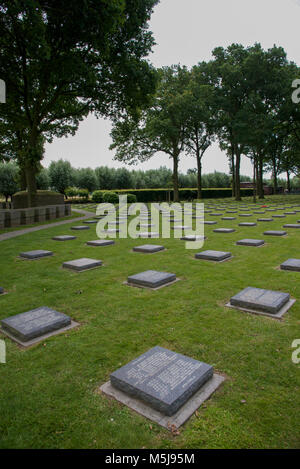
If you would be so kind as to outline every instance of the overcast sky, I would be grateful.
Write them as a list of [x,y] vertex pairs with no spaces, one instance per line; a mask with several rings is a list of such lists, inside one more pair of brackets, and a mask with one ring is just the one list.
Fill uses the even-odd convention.
[[[247,47],[259,41],[266,50],[275,44],[284,48],[288,55],[288,59],[300,64],[299,30],[300,10],[300,0],[161,0],[155,9],[150,22],[150,28],[153,32],[156,44],[148,59],[157,67],[179,63],[190,67],[204,60],[210,60],[212,50],[218,46],[226,47],[233,43],[240,43]],[[114,153],[108,149],[111,142],[110,134],[111,126],[109,121],[90,116],[81,123],[75,136],[55,140],[46,146],[44,165],[48,166],[51,161],[62,158],[70,161],[74,167],[94,167],[101,166],[120,167],[125,165],[113,160]],[[227,157],[215,144],[205,154],[203,162],[203,172],[222,171],[228,173]],[[136,168],[143,169],[159,168],[162,164],[172,168],[172,163],[167,155],[161,153]],[[194,158],[181,155],[180,170],[184,172],[196,166]],[[247,158],[243,157],[241,170],[242,174],[252,175],[252,168]]]

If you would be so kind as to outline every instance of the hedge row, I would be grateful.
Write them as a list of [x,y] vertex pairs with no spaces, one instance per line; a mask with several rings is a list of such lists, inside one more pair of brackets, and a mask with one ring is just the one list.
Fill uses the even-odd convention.
[[[169,193],[172,202],[174,195],[174,191],[170,189],[141,189],[139,190],[130,190],[130,194],[132,194],[136,196],[138,202],[158,202],[169,201]],[[220,198],[232,198],[232,188],[210,188],[208,189],[202,189],[202,199]],[[197,199],[197,189],[179,189],[179,194],[180,200],[193,200]],[[241,189],[241,197],[248,197],[253,195],[253,189]],[[129,192],[125,190],[117,190],[116,193],[121,195]]]

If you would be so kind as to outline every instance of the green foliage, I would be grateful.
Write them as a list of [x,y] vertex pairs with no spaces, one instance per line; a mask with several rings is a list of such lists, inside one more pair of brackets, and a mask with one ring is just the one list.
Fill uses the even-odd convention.
[[136,203],[137,201],[137,196],[134,194],[131,193],[127,194],[123,194],[127,196],[127,201],[129,204]]
[[103,202],[107,203],[118,204],[119,200],[118,194],[114,192],[104,192],[103,195]]
[[90,192],[92,192],[98,187],[97,180],[94,170],[90,168],[83,168],[79,169],[74,169],[73,172],[74,182],[77,187],[86,189]]
[[7,202],[8,197],[12,195],[19,190],[18,179],[18,168],[16,164],[12,163],[0,163],[0,194],[4,195]]
[[65,195],[65,190],[72,185],[74,180],[73,171],[71,164],[67,161],[61,159],[56,162],[52,161],[49,167],[49,174],[51,187],[61,193]]
[[37,189],[40,190],[48,190],[51,184],[49,173],[47,169],[46,168],[42,168],[40,172],[38,173],[36,177]]
[[89,193],[88,189],[87,189],[82,188],[78,189],[78,196],[83,199],[88,200],[89,196]]
[[102,203],[103,201],[103,192],[99,190],[92,192],[92,201],[96,203]]
[[79,195],[78,190],[78,188],[76,187],[69,187],[65,189],[65,195],[68,197],[75,197]]
[[145,58],[151,50],[154,42],[151,33],[148,29],[148,23],[157,0],[81,0],[50,2],[31,0],[24,2],[15,2],[5,0],[0,3],[0,48],[1,52],[0,77],[8,84],[7,103],[1,106],[0,131],[5,134],[4,149],[6,158],[16,151],[19,164],[30,174],[28,181],[30,194],[35,192],[34,175],[43,156],[43,146],[46,141],[51,142],[53,138],[75,133],[81,120],[92,111],[98,116],[115,118],[125,110],[132,115],[136,115],[143,106],[149,102],[149,97],[155,88],[156,74],[154,69]]

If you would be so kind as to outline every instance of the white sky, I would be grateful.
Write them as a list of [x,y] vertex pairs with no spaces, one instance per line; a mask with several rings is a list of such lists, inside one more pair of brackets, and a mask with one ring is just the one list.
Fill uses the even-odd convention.
[[[271,48],[274,44],[284,47],[290,60],[300,64],[299,32],[300,9],[300,0],[162,0],[155,8],[150,23],[150,28],[157,44],[148,58],[157,67],[179,63],[190,67],[203,60],[209,60],[213,49],[218,46],[226,47],[234,42],[249,46],[259,41],[265,49]],[[81,123],[75,136],[54,140],[52,144],[47,144],[43,165],[48,166],[51,161],[62,158],[70,161],[74,167],[95,167],[99,166],[120,167],[125,165],[113,160],[114,153],[108,149],[111,142],[110,133],[111,126],[109,121],[90,116]],[[228,172],[228,165],[226,155],[220,151],[216,143],[206,153],[203,160],[204,173],[216,171]],[[172,168],[172,163],[166,154],[159,153],[147,162],[130,168],[153,169],[163,165]],[[182,155],[179,169],[184,172],[196,166],[193,158]],[[252,175],[252,168],[247,158],[243,157],[241,168],[242,174]]]

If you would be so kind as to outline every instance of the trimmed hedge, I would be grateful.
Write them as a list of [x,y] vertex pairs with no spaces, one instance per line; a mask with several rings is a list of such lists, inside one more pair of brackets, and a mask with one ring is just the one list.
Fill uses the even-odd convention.
[[118,204],[119,202],[119,198],[117,193],[115,192],[109,191],[105,191],[107,192],[103,192],[103,202],[108,203],[114,204]]
[[[158,202],[169,201],[169,193],[172,202],[174,191],[171,189],[141,189],[139,190],[131,190],[130,193],[136,196],[138,202]],[[219,198],[232,198],[232,188],[210,188],[208,189],[202,189],[202,199]],[[193,200],[197,199],[197,189],[179,189],[179,194],[180,200]],[[245,189],[241,188],[241,197],[248,197],[253,195],[253,189]],[[126,194],[127,190],[119,190],[114,192],[118,194]]]
[[[38,190],[34,198],[33,203],[33,207],[64,204],[64,195],[52,191]],[[15,209],[28,208],[28,192],[26,191],[16,192],[12,197],[13,208]]]
[[91,197],[93,202],[96,203],[102,203],[103,201],[103,192],[99,190],[97,190],[92,193],[92,197]]

